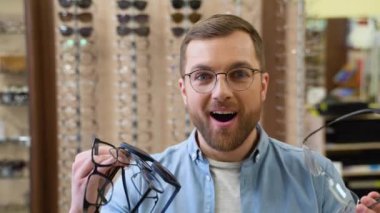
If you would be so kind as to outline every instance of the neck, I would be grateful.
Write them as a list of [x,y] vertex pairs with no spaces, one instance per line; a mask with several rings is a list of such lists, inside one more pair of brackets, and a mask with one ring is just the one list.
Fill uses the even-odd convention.
[[254,149],[256,145],[258,140],[258,135],[257,130],[255,127],[253,130],[241,145],[237,148],[233,150],[229,151],[220,151],[213,148],[209,146],[207,142],[204,139],[198,132],[197,137],[198,135],[197,140],[200,148],[203,154],[208,158],[210,158],[214,160],[225,162],[238,162],[244,160]]

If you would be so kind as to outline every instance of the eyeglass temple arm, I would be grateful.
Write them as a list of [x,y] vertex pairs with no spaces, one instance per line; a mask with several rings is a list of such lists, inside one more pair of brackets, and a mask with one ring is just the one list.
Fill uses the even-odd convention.
[[181,187],[179,186],[180,187],[175,187],[175,190],[169,199],[166,203],[164,207],[161,212],[164,213],[171,203],[176,195],[179,191]]
[[151,189],[149,188],[142,196],[141,198],[132,210],[131,213],[132,211],[132,213],[137,211],[137,210],[141,204],[145,199],[148,195],[150,193]]
[[307,135],[304,139],[302,143],[303,145],[306,144],[307,140],[316,133],[325,128],[334,124],[338,122],[346,119],[357,115],[371,113],[380,114],[380,109],[376,109],[366,108],[368,109],[363,109],[354,111],[350,113],[345,114],[339,117],[338,117],[315,130]]
[[129,211],[131,208],[130,202],[129,198],[128,189],[126,181],[125,172],[123,166],[122,169],[122,180],[123,186],[125,193],[127,201]]

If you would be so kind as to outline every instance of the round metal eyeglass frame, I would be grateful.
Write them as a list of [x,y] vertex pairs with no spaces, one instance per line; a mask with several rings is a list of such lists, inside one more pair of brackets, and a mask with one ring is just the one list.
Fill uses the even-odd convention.
[[[254,79],[254,74],[257,73],[264,73],[260,69],[244,67],[239,67],[241,68],[235,68],[230,70],[226,72],[219,72],[217,73],[213,71],[209,70],[196,70],[189,73],[183,75],[182,77],[184,80],[186,76],[188,76],[190,80],[190,84],[191,86],[196,92],[204,94],[210,93],[215,87],[218,80],[217,77],[219,75],[225,75],[226,77],[226,81],[229,87],[234,90],[237,91],[242,91],[247,90],[251,86]],[[252,72],[252,76],[250,76],[250,81],[244,82],[236,82],[235,85],[230,82],[233,80],[229,80],[234,76],[231,74],[235,74],[240,70],[250,71]],[[203,89],[199,88],[199,86],[194,85],[193,78],[194,78],[196,74],[209,74],[210,76],[214,76],[216,77],[211,80],[213,81],[208,82],[207,85],[203,85]],[[242,84],[240,85],[246,84],[242,87],[238,86],[235,86],[239,84]]]

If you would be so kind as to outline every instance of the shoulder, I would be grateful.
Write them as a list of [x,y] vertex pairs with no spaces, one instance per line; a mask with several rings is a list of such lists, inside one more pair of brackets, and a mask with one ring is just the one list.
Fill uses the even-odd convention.
[[313,151],[309,152],[305,152],[305,150],[301,147],[296,146],[282,142],[273,138],[269,138],[268,153],[268,155],[274,157],[274,158],[279,160],[286,164],[291,164],[300,166],[304,168],[307,168],[305,157],[305,155],[312,154],[312,158],[315,159],[320,166],[325,169],[330,170],[332,169],[333,165],[330,159],[327,158],[320,153]]
[[154,154],[152,156],[159,162],[165,166],[179,163],[181,160],[187,156],[189,156],[189,153],[187,147],[188,142],[187,140],[177,144],[173,145],[165,149],[163,152]]

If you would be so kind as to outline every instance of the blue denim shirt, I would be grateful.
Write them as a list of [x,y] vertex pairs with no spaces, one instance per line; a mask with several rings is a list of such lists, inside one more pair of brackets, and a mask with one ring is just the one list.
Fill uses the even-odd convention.
[[[291,213],[302,212],[324,212],[329,213],[336,212],[341,208],[337,201],[329,190],[329,185],[325,178],[314,178],[310,173],[304,162],[303,150],[268,137],[265,131],[258,125],[257,127],[260,137],[257,147],[242,164],[240,174],[240,203],[242,212],[287,212]],[[215,208],[215,191],[208,161],[199,149],[196,140],[196,131],[195,129],[186,141],[170,147],[161,153],[152,156],[175,175],[181,185],[181,189],[166,212],[211,213]],[[126,198],[120,178],[115,184],[112,198],[110,202],[102,208],[102,212],[128,212]],[[337,178],[344,188],[342,180],[330,161],[322,156],[317,159],[324,169]],[[129,196],[133,207],[140,197],[127,178]],[[164,192],[152,212],[160,212],[171,193]],[[140,213],[150,212],[153,204],[147,199],[139,209]],[[128,168],[126,173],[134,169]]]

